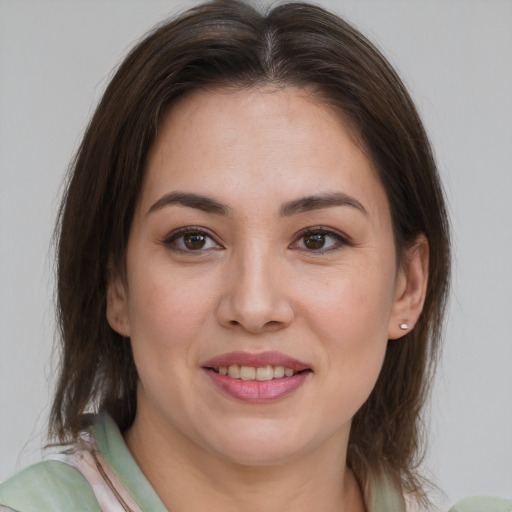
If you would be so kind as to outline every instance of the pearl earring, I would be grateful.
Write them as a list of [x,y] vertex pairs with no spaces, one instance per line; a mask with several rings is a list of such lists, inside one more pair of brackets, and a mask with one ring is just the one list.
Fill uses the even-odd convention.
[[400,324],[399,323],[399,328],[402,330],[408,330],[409,328],[409,324],[405,322]]

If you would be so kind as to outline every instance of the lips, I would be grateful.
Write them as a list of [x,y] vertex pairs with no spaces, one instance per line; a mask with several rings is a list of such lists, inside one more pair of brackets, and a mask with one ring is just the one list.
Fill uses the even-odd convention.
[[302,371],[311,368],[308,364],[286,355],[279,352],[270,351],[259,353],[251,353],[240,351],[217,356],[201,365],[208,368],[218,368],[222,366],[229,366],[234,365],[254,367],[275,366],[283,366],[298,371]]
[[257,354],[244,352],[232,352],[212,359],[204,363],[203,369],[218,389],[235,399],[251,403],[262,403],[281,399],[291,394],[305,383],[312,370],[308,364],[278,352],[265,352]]

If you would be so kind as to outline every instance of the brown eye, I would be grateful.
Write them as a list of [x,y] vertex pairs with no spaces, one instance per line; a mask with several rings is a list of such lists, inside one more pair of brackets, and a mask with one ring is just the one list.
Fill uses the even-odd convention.
[[184,228],[176,231],[163,240],[164,245],[168,247],[169,249],[184,253],[186,252],[193,253],[191,252],[201,253],[210,250],[223,248],[213,239],[213,237],[204,231]]
[[183,242],[186,248],[190,250],[198,250],[203,248],[206,244],[207,237],[200,233],[188,233],[183,236]]
[[302,232],[297,239],[290,247],[294,249],[299,249],[314,254],[322,254],[336,250],[351,245],[347,238],[337,232],[324,228],[317,228]]
[[304,242],[304,246],[309,249],[316,250],[323,248],[326,242],[326,238],[325,234],[308,234],[303,237]]

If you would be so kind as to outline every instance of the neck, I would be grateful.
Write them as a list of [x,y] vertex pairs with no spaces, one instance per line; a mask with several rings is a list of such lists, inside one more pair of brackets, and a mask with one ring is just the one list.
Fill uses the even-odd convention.
[[169,431],[169,426],[161,428],[153,422],[140,419],[141,415],[126,434],[126,442],[139,466],[169,511],[176,512],[188,512],[200,510],[221,510],[227,512],[236,512],[243,510],[247,512],[293,510],[297,512],[333,512],[348,511],[365,512],[361,491],[352,471],[345,464],[347,439],[335,435],[316,450],[281,463],[270,465],[243,465],[224,459],[201,448],[175,431]]

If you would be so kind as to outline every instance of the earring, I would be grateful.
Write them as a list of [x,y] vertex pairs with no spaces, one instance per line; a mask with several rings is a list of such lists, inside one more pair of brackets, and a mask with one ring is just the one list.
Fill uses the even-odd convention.
[[409,328],[409,324],[405,322],[400,324],[399,323],[399,328],[402,330],[408,330]]

